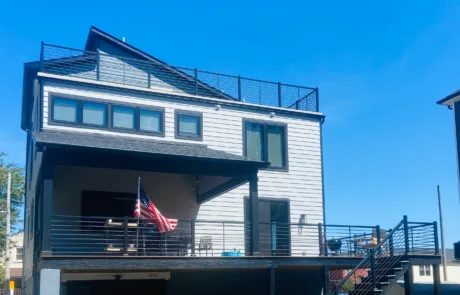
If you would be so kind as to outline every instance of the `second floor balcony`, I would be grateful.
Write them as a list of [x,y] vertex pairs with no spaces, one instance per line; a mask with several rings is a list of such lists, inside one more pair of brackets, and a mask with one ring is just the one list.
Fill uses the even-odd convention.
[[42,43],[40,59],[40,71],[45,73],[111,83],[120,85],[150,89],[154,91],[170,93],[177,95],[190,95],[202,97],[231,100],[251,104],[312,112],[319,112],[319,97],[318,88],[299,86],[244,77],[206,71],[194,68],[189,68],[169,65],[149,56],[144,59],[107,54],[99,50],[95,52],[76,49]]

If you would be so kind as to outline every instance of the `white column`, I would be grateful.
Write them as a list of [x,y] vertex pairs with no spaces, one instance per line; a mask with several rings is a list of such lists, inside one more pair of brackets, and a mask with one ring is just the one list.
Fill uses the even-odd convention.
[[60,293],[60,285],[61,281],[60,276],[60,269],[42,269],[40,273],[40,295],[59,295]]

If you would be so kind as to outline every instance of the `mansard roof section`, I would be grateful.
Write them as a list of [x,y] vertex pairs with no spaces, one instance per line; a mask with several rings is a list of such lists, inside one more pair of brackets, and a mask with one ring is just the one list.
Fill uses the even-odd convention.
[[[172,66],[163,61],[99,29],[93,26],[90,29],[85,47],[85,51],[90,52],[101,52],[100,61],[106,69],[102,69],[100,74],[107,76],[102,78],[112,80],[117,83],[124,82],[127,78],[131,83],[135,80],[139,80],[140,84],[150,84],[150,88],[169,88],[174,91],[210,97],[217,97],[227,99],[235,100],[236,98],[198,79],[195,87],[195,74],[193,69],[180,68]],[[121,76],[121,67],[128,67],[130,71],[129,75]],[[146,77],[145,81],[141,79],[144,75]],[[116,75],[117,70],[120,75]],[[147,85],[137,85],[142,87]]]

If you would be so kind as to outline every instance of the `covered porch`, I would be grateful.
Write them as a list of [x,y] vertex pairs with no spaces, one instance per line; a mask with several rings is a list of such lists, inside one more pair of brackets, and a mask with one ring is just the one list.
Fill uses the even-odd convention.
[[[36,200],[42,214],[41,253],[45,255],[108,255],[181,256],[199,254],[208,255],[219,254],[229,248],[237,248],[245,255],[258,255],[259,239],[257,223],[258,207],[254,205],[258,200],[257,172],[268,165],[263,162],[250,160],[244,157],[211,149],[199,144],[171,143],[155,140],[131,140],[119,137],[48,132],[34,133],[38,153],[42,156],[41,171],[42,187]],[[210,200],[249,182],[248,198],[249,202],[244,222],[228,220],[198,220],[200,207]],[[133,218],[138,188],[138,177],[142,178],[142,185],[150,199],[165,217],[177,219],[179,224],[173,231],[162,233],[155,229],[156,221]],[[216,207],[216,216],[220,213]]]

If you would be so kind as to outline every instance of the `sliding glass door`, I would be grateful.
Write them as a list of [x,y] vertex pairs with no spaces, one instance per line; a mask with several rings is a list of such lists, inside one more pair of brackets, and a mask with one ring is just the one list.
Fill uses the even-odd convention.
[[[259,210],[259,231],[260,253],[263,256],[290,256],[290,235],[289,212],[289,200],[279,199],[259,198],[259,202],[258,206]],[[250,212],[249,199],[245,197],[245,218],[248,225],[250,221]],[[247,242],[249,239],[247,236]]]

